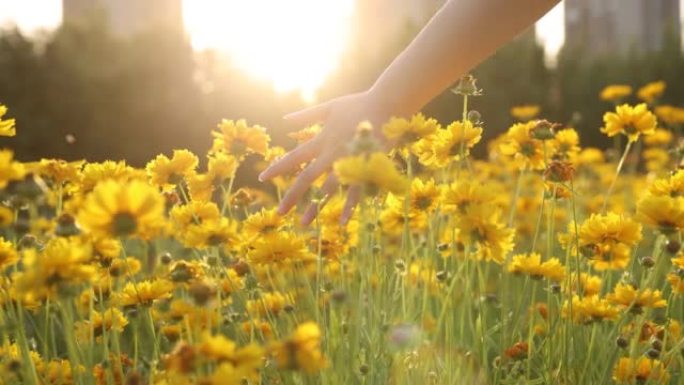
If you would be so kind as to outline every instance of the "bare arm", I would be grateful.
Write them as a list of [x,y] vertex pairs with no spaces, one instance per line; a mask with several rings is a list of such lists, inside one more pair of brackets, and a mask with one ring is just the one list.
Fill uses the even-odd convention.
[[[281,202],[279,209],[280,214],[288,212],[307,191],[316,178],[328,170],[336,159],[344,155],[347,147],[343,145],[353,139],[358,123],[366,119],[377,127],[392,116],[408,116],[416,112],[452,83],[494,52],[499,47],[531,25],[561,0],[449,0],[435,15],[411,43],[391,64],[368,91],[341,97],[285,117],[296,125],[307,125],[323,121],[324,130],[316,137],[294,149],[261,173],[260,180],[267,180],[279,175],[297,170],[302,163],[312,161],[300,174]],[[348,220],[359,196],[358,188],[351,187],[341,221]],[[321,188],[326,195],[335,194],[338,184],[332,174]],[[303,216],[302,222],[309,223],[317,214],[317,207],[312,205]]]
[[493,53],[501,46],[526,29],[557,4],[560,0],[449,0],[436,14],[412,42],[392,63],[377,80],[370,91],[385,99],[390,110],[411,113],[416,112],[451,84]]

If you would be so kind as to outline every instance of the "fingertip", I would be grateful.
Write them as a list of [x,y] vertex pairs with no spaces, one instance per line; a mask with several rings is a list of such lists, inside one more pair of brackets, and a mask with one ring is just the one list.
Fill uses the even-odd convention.
[[281,216],[282,216],[286,215],[289,211],[291,207],[286,203],[286,199],[284,199],[280,204],[277,210],[277,214]]
[[300,224],[304,226],[306,226],[310,225],[313,219],[313,217],[310,217],[306,215],[304,215],[300,220]]

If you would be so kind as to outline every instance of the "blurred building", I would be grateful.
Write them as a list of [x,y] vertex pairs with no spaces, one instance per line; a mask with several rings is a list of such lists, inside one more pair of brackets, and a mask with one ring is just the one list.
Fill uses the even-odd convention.
[[126,36],[138,33],[150,28],[178,29],[179,31],[183,29],[182,0],[63,0],[63,22],[75,22],[92,16],[98,13],[103,13],[108,21],[113,32],[117,34]]
[[566,44],[570,47],[577,47],[582,46],[594,54],[617,52],[625,53],[631,50],[640,51],[654,51],[660,49],[663,45],[666,32],[680,36],[681,27],[680,23],[679,0],[565,0],[565,30]]

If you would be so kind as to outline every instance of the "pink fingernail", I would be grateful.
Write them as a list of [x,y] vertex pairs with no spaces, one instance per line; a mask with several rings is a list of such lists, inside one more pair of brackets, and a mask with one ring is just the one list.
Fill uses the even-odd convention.
[[287,212],[282,205],[282,204],[278,207],[277,214],[280,215],[285,215]]

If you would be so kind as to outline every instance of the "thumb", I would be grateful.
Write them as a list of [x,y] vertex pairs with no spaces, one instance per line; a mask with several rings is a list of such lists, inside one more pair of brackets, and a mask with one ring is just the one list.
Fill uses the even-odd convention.
[[287,114],[283,118],[294,125],[299,126],[305,126],[312,125],[319,122],[324,121],[327,117],[331,107],[333,100]]

